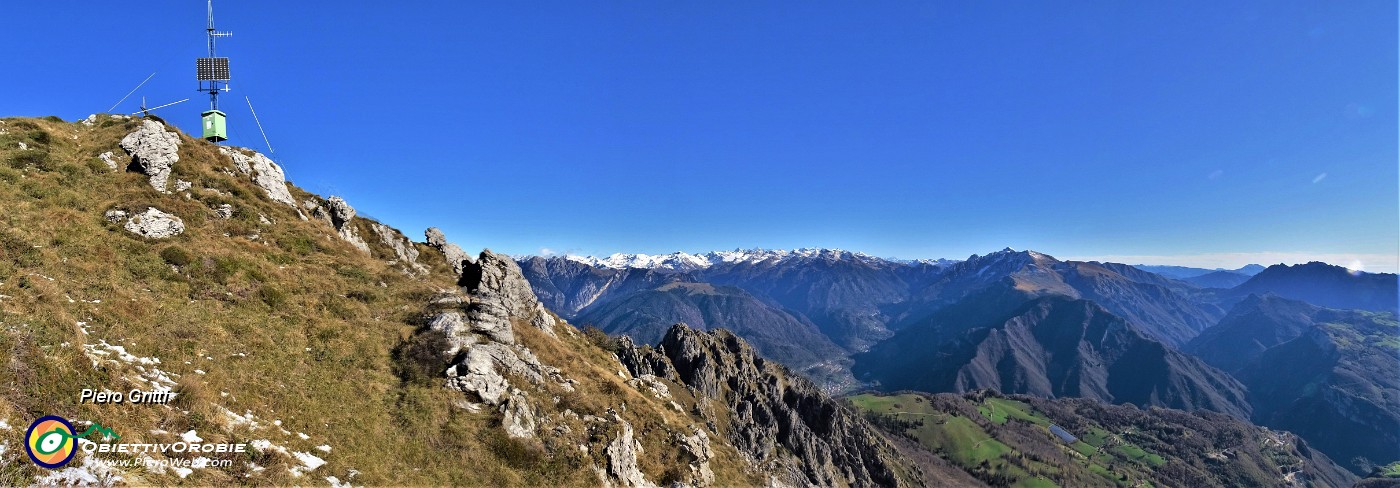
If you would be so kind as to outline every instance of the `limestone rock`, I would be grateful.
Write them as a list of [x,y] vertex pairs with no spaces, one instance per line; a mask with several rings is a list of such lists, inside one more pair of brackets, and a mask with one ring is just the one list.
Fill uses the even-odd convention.
[[125,210],[117,209],[110,209],[104,213],[104,217],[108,222],[115,223],[125,220],[129,214]]
[[507,402],[501,408],[504,417],[503,426],[508,436],[516,438],[531,438],[535,436],[536,428],[535,416],[524,396],[519,393],[511,396]]
[[215,211],[217,218],[226,220],[232,218],[234,214],[235,210],[233,205],[225,203],[218,206]]
[[537,299],[516,262],[509,257],[494,253],[488,249],[482,252],[477,261],[464,263],[464,271],[460,282],[467,289],[480,298],[477,302],[486,303],[490,312],[498,314],[496,319],[508,323],[511,318],[526,320],[533,326],[554,337],[555,319]]
[[471,348],[462,362],[454,366],[447,371],[449,386],[468,393],[476,394],[481,400],[489,405],[496,406],[500,405],[509,388],[508,381],[498,373],[491,355],[485,348]]
[[[765,467],[773,482],[798,486],[896,486],[919,479],[905,480],[896,475],[902,462],[896,449],[859,416],[826,395],[815,384],[780,365],[761,358],[748,343],[724,329],[702,332],[677,323],[670,329],[656,349],[635,346],[630,340],[619,343],[632,349],[619,351],[618,358],[640,379],[645,374],[665,375],[669,369],[656,365],[660,356],[670,363],[677,381],[691,390],[694,396],[714,399],[728,407],[729,415],[716,415],[707,411],[707,402],[696,403],[697,414],[706,419],[712,432],[725,432],[728,442],[756,465]],[[692,455],[697,460],[705,456],[701,453]]]
[[134,164],[150,177],[150,184],[158,191],[165,192],[167,182],[173,166],[179,160],[178,151],[180,139],[176,133],[168,132],[163,124],[150,119],[144,119],[140,128],[124,137],[120,142],[121,147],[132,156]]
[[691,485],[698,488],[712,485],[715,480],[715,476],[709,465],[709,461],[714,457],[709,438],[703,429],[692,426],[693,435],[676,434],[677,444],[680,448],[680,452],[690,460],[688,466],[691,476]]
[[623,420],[621,431],[618,436],[607,446],[606,452],[608,459],[608,473],[617,480],[619,485],[625,487],[657,487],[654,483],[648,481],[638,467],[637,458],[642,449],[639,443],[635,440],[632,426],[627,422]]
[[192,183],[184,180],[176,179],[175,183],[174,192],[183,192],[187,191],[192,187]]
[[465,264],[473,261],[470,255],[465,252],[462,248],[448,241],[442,231],[435,227],[430,227],[425,231],[426,243],[430,246],[442,252],[446,260],[452,267],[455,276],[461,277]]
[[107,151],[99,155],[99,159],[111,170],[118,170],[119,166],[114,158],[114,153],[111,151]]
[[669,387],[655,376],[650,374],[644,374],[639,376],[626,380],[627,384],[640,391],[648,392],[656,398],[665,400],[671,398]]
[[330,209],[329,216],[332,224],[342,238],[366,254],[371,254],[367,243],[359,236],[358,232],[351,222],[356,213],[355,209],[348,204],[345,200],[337,196],[332,196],[327,199],[327,203]]
[[380,223],[371,223],[371,230],[379,237],[381,242],[387,246],[394,252],[396,260],[404,265],[409,275],[427,273],[427,269],[416,262],[419,254],[413,243],[406,238],[403,234],[396,230]]
[[449,356],[454,356],[463,348],[475,343],[474,337],[469,334],[464,334],[468,329],[464,323],[460,312],[451,311],[438,314],[429,323],[429,329],[435,331],[443,333],[450,345],[448,350],[444,352]]
[[297,207],[287,187],[284,170],[270,159],[259,153],[253,151],[251,157],[238,149],[227,147],[220,147],[220,152],[230,157],[238,171],[247,176],[257,186],[263,189],[269,199],[294,207]]
[[[125,230],[148,238],[159,239],[171,237],[181,234],[186,228],[180,218],[152,207],[141,213],[131,216],[124,225]],[[109,212],[109,220],[111,215]]]

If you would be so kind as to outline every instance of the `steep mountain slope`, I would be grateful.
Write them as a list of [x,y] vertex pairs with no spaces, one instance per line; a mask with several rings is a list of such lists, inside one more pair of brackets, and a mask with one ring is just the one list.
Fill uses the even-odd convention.
[[780,483],[813,486],[890,486],[910,481],[937,480],[950,475],[938,473],[925,474],[899,461],[897,451],[876,430],[839,402],[825,397],[815,385],[778,364],[762,359],[740,337],[721,329],[708,334],[678,324],[669,329],[657,347],[639,346],[624,338],[618,346],[618,353],[633,375],[642,378],[661,378],[685,384],[699,398],[708,399],[695,407],[708,424],[716,427],[741,451],[761,464],[787,475],[774,477]]
[[1116,403],[1218,411],[1248,419],[1249,411],[1243,387],[1224,373],[1147,336],[1130,323],[1092,302],[1053,295],[1035,298],[1008,282],[1001,291],[991,288],[935,315],[930,322],[904,330],[866,353],[857,355],[854,370],[858,378],[875,381],[886,392],[907,389],[933,392],[964,391],[991,388],[1010,393],[1025,393],[1048,397],[1081,397]]
[[794,311],[818,326],[827,337],[847,350],[860,351],[889,336],[887,310],[907,300],[911,293],[934,279],[941,270],[941,266],[919,262],[901,263],[875,259],[844,251],[828,251],[811,256],[801,256],[782,260],[738,261],[712,266],[703,273],[702,279],[708,282],[738,287],[775,302],[785,309]]
[[1183,347],[1184,351],[1200,357],[1208,363],[1229,372],[1234,372],[1255,359],[1266,350],[1299,337],[1315,323],[1314,317],[1323,309],[1307,303],[1282,298],[1272,294],[1258,295],[1251,294],[1241,301],[1215,326],[1208,329]]
[[849,400],[883,430],[907,438],[990,485],[1031,486],[1049,481],[1061,486],[1345,486],[1356,478],[1293,434],[1256,427],[1229,416],[1210,412],[1186,412],[1157,408],[1142,410],[1133,407],[1107,405],[1083,399],[1048,399],[1026,396],[1004,396],[986,390],[959,395],[943,394],[856,395]]
[[[544,308],[512,259],[487,251],[472,257],[430,229],[426,245],[357,213],[343,198],[314,196],[286,183],[277,164],[251,151],[217,146],[173,131],[157,119],[95,116],[80,124],[50,119],[0,119],[0,314],[0,347],[10,358],[0,372],[0,484],[310,485],[315,484],[515,486],[608,485],[752,486],[775,480],[824,479],[838,486],[868,477],[892,484],[922,484],[918,471],[871,454],[886,449],[877,437],[839,438],[871,429],[858,417],[808,417],[803,424],[820,435],[829,456],[817,458],[803,441],[757,424],[739,445],[715,421],[749,414],[671,379],[630,376],[609,345],[576,330]],[[101,424],[118,435],[94,443],[166,444],[184,439],[245,444],[249,452],[232,457],[184,452],[103,455],[80,452],[70,465],[50,472],[22,458],[23,426],[44,415],[62,415],[81,429]],[[175,392],[171,405],[101,405],[79,400],[82,388]],[[796,454],[782,465],[756,463],[752,445],[776,445],[781,437]],[[760,388],[744,398],[751,402],[784,403]],[[801,396],[813,405],[831,401],[811,388]],[[723,361],[700,352],[693,362]]]
[[[1394,314],[1327,309],[1270,295],[1262,297],[1251,295],[1234,308],[1227,318],[1191,343],[1188,349],[1209,361],[1229,370],[1249,388],[1256,423],[1289,430],[1309,440],[1315,446],[1364,475],[1370,464],[1378,465],[1400,460],[1400,330]],[[1366,462],[1352,462],[1361,457]]]
[[1302,301],[1329,308],[1400,312],[1400,293],[1397,289],[1397,275],[1386,273],[1353,273],[1342,267],[1319,262],[1290,266],[1283,264],[1271,266],[1244,283],[1230,290],[1230,296],[1239,299],[1251,294],[1273,293],[1282,297]]
[[914,296],[901,322],[905,326],[916,324],[935,312],[1009,278],[1016,289],[1034,295],[1057,295],[1091,300],[1140,326],[1144,332],[1171,345],[1180,345],[1217,321],[1224,312],[1218,307],[1193,299],[1190,293],[1193,287],[1124,265],[1083,262],[1062,262],[1050,256],[1032,251],[1016,251],[1008,249],[982,256],[975,255],[948,268],[937,280]]

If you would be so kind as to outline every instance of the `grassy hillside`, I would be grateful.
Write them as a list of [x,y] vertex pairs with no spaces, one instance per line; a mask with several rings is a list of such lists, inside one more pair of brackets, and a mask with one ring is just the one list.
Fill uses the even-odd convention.
[[[406,342],[424,328],[432,298],[455,287],[457,278],[438,251],[416,243],[426,274],[407,275],[361,216],[352,221],[373,251],[368,256],[341,239],[326,220],[301,218],[295,208],[270,200],[209,143],[184,135],[170,182],[190,181],[190,189],[167,194],[154,191],[143,174],[124,170],[130,159],[117,144],[140,120],[100,116],[94,125],[50,119],[2,119],[0,132],[0,347],[7,355],[0,377],[0,485],[31,484],[36,476],[54,476],[26,460],[22,445],[25,425],[39,416],[54,414],[73,420],[81,431],[92,421],[115,430],[124,442],[169,442],[191,431],[207,442],[246,442],[262,447],[236,459],[231,467],[179,471],[133,468],[107,473],[134,484],[321,484],[335,480],[358,484],[547,485],[600,483],[592,467],[607,466],[603,446],[617,434],[617,423],[588,424],[587,417],[613,413],[637,428],[640,470],[651,480],[677,479],[673,434],[696,422],[687,412],[696,401],[674,384],[675,407],[626,385],[616,358],[577,333],[551,337],[529,327],[516,327],[519,342],[575,380],[576,391],[552,398],[533,391],[552,431],[530,439],[509,438],[502,430],[500,412],[468,404],[461,392],[444,388],[436,376],[446,365],[418,364]],[[178,216],[187,227],[183,235],[161,240],[146,240],[103,218],[110,208],[140,211],[149,205]],[[171,406],[79,404],[81,388],[120,390],[171,386],[180,394]],[[716,444],[712,465],[717,485],[750,484],[761,480],[728,445]],[[92,475],[105,474],[80,455],[70,466]],[[292,187],[296,202],[323,199]],[[218,218],[217,208],[233,204],[233,218]],[[113,170],[100,157],[109,151],[119,167]]]

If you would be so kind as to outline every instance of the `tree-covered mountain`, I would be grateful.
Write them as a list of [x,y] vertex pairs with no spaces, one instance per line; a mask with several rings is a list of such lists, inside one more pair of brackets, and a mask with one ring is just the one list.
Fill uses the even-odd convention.
[[1250,295],[1240,302],[1223,321],[1187,345],[1187,350],[1230,372],[1248,387],[1254,420],[1261,425],[1293,431],[1361,475],[1371,467],[1400,460],[1400,358],[1400,331],[1394,313],[1330,309],[1272,295]]
[[952,307],[940,311],[923,324],[907,328],[867,352],[857,355],[854,371],[858,379],[871,381],[884,391],[962,392],[989,388],[1008,393],[1022,393],[1048,397],[1084,397],[1106,402],[1224,412],[1244,419],[1250,416],[1244,387],[1224,373],[1145,334],[1133,324],[1089,300],[1053,295],[1036,297],[1008,282],[1005,287],[988,289]]

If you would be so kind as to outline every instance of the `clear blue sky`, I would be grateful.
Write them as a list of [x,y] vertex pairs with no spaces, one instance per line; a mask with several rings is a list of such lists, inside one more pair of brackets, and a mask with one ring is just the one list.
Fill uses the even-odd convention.
[[[433,224],[464,246],[516,253],[567,252],[590,254],[743,248],[837,247],[896,257],[963,257],[1011,246],[1069,257],[1110,257],[1205,265],[1355,256],[1368,269],[1393,269],[1400,249],[1400,177],[1397,173],[1397,5],[1393,0],[1338,2],[358,2],[216,1],[216,23],[236,36],[221,43],[221,54],[232,57],[233,92],[223,100],[236,144],[265,150],[242,97],[250,96],[292,181],[310,190],[343,196],[361,211],[418,236]],[[11,3],[5,6],[6,74],[0,77],[0,115],[57,115],[70,120],[105,110],[154,70],[160,74],[116,111],[134,111],[142,94],[153,104],[195,96],[160,115],[192,131],[206,102],[194,90],[193,58],[203,54],[204,1]]]

